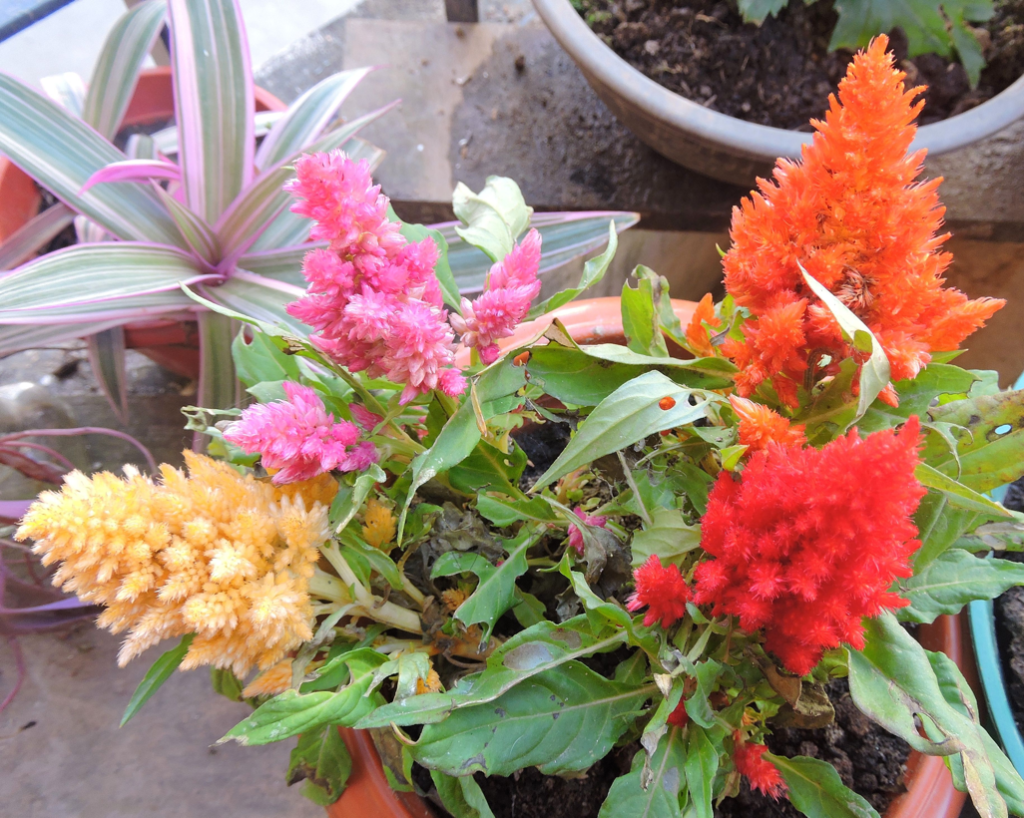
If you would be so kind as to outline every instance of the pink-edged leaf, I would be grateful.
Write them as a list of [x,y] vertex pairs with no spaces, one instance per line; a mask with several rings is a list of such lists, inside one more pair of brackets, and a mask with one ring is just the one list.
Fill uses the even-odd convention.
[[306,148],[317,139],[335,116],[343,103],[358,84],[374,68],[360,68],[334,74],[321,81],[307,91],[289,106],[283,117],[273,126],[258,148],[255,157],[255,164],[258,169],[273,167]]
[[208,263],[211,269],[217,264],[221,257],[221,247],[216,235],[206,222],[193,212],[173,195],[156,186],[160,196],[189,246],[198,257]]
[[174,89],[179,141],[179,157],[189,209],[212,225],[251,181],[254,167],[254,96],[249,52],[240,10],[236,0],[169,0],[172,41],[171,56],[175,80]]
[[81,117],[86,91],[85,85],[80,75],[75,72],[66,72],[61,74],[45,77],[40,80],[40,85],[47,96],[74,116]]
[[74,218],[74,211],[61,202],[38,214],[23,225],[0,246],[0,270],[10,270],[30,259],[68,226]]
[[136,86],[140,70],[156,38],[163,27],[166,15],[166,0],[147,0],[133,6],[115,24],[108,34],[96,63],[81,110],[82,118],[108,139],[112,139],[119,128]]
[[177,181],[181,179],[181,170],[176,164],[162,160],[150,159],[129,159],[122,161],[116,162],[92,174],[78,192],[80,196],[97,184],[120,182],[144,182],[156,179],[163,179]]
[[305,256],[311,249],[328,247],[328,242],[311,242],[305,244],[244,254],[237,262],[237,267],[252,274],[286,283],[303,290],[308,286],[302,272],[302,263]]
[[43,96],[8,76],[0,74],[0,151],[43,186],[72,208],[94,220],[115,236],[125,240],[154,241],[182,247],[183,242],[169,215],[149,187],[138,185],[100,186],[83,194],[78,192],[93,173],[111,164],[125,160],[126,156],[86,124]]
[[202,293],[208,301],[232,314],[249,318],[264,331],[270,334],[281,334],[281,327],[290,334],[303,338],[308,337],[310,328],[287,313],[286,307],[304,294],[303,289],[239,270],[234,273],[222,286],[201,288]]
[[123,328],[119,326],[91,335],[88,339],[88,354],[91,367],[114,414],[123,425],[127,423],[128,415],[125,336]]
[[198,268],[194,257],[173,247],[129,242],[105,242],[75,246],[43,256],[0,278],[0,324],[31,323],[71,323],[104,320],[110,311],[180,307],[184,302],[179,288],[182,283],[217,280]]
[[[238,197],[222,218],[217,227],[217,232],[225,249],[225,254],[235,259],[249,248],[266,228],[294,201],[292,195],[283,189],[284,184],[295,174],[291,164],[299,154],[293,154],[285,158],[277,165],[261,174],[257,180]],[[366,158],[373,166],[380,162],[384,154],[380,149],[354,137],[362,128],[384,115],[399,103],[395,102],[346,123],[326,134],[309,146],[309,152],[326,152],[342,146],[353,158]]]

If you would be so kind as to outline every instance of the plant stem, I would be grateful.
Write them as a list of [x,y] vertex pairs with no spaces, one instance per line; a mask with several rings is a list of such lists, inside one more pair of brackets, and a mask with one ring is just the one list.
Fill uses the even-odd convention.
[[419,616],[413,611],[379,599],[364,587],[352,570],[336,545],[324,545],[321,551],[338,573],[341,580],[350,590],[360,608],[352,612],[362,614],[381,623],[392,625],[404,631],[412,633],[422,633],[422,627]]

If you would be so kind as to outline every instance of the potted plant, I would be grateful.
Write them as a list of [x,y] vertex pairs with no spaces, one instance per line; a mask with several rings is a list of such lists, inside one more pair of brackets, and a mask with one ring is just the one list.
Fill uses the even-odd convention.
[[[303,156],[289,189],[319,242],[302,263],[309,290],[289,307],[290,325],[247,319],[186,288],[202,304],[252,326],[233,343],[237,372],[258,403],[243,410],[189,409],[190,427],[211,436],[210,457],[187,452],[188,474],[165,466],[160,477],[70,474],[61,492],[44,495],[26,514],[17,534],[58,569],[54,579],[86,602],[105,605],[98,624],[126,634],[121,663],[168,638],[182,641],[158,659],[127,707],[126,721],[175,669],[211,665],[215,688],[256,708],[223,738],[256,745],[297,736],[288,778],[327,805],[365,773],[405,792],[394,815],[427,814],[413,794],[429,796],[457,818],[493,815],[487,799],[536,796],[589,769],[584,785],[602,787],[589,815],[707,816],[737,796],[756,814],[782,797],[807,816],[875,816],[894,791],[855,792],[853,776],[827,762],[828,729],[815,756],[777,752],[791,738],[841,719],[891,732],[922,783],[905,796],[921,816],[954,815],[965,790],[985,817],[1024,812],[1024,782],[980,724],[975,697],[955,659],[960,639],[948,614],[1022,580],[997,559],[981,559],[972,530],[979,522],[1017,517],[981,493],[1019,476],[1020,393],[999,394],[994,375],[952,366],[958,344],[1003,304],[944,288],[937,183],[915,184],[922,157],[908,154],[914,110],[880,38],[860,56],[801,165],[785,162],[735,214],[723,302],[673,306],[663,279],[643,267],[621,293],[621,342],[579,343],[555,311],[603,276],[617,244],[586,264],[580,287],[535,304],[542,240],[514,183],[494,177],[480,194],[457,190],[458,234],[494,260],[481,296],[445,305],[453,277],[431,234],[394,221],[365,164],[337,152]],[[349,755],[338,727],[369,731],[347,745],[380,748],[383,766]],[[344,811],[390,809],[353,796]],[[949,655],[929,649],[943,628]],[[918,643],[900,623],[922,624]]]
[[[184,283],[200,286],[212,301],[254,317],[291,322],[283,307],[301,294],[299,264],[309,248],[309,224],[287,210],[288,196],[280,190],[301,151],[340,148],[377,166],[384,153],[354,135],[389,110],[390,105],[343,123],[334,122],[341,104],[371,68],[348,71],[326,77],[287,108],[253,85],[242,15],[235,0],[148,0],[127,11],[108,36],[87,92],[66,76],[48,85],[60,105],[10,77],[0,76],[0,168],[2,267],[28,262],[0,278],[0,354],[87,335],[94,368],[118,415],[126,411],[124,348],[132,344],[179,372],[199,377],[199,403],[218,409],[236,404],[236,384],[230,354],[233,323],[191,301],[179,288]],[[603,242],[608,214],[546,214],[539,227],[548,239],[545,270],[596,249]],[[468,292],[487,269],[486,255],[457,239],[449,226],[439,226],[449,241],[450,266]],[[141,63],[166,19],[170,27],[172,66],[139,76]],[[174,126],[149,136],[133,136],[123,151],[111,143],[124,125],[158,120],[173,118]],[[70,222],[77,212],[78,245],[33,259],[34,253]],[[61,202],[36,216],[38,199],[33,179]],[[619,230],[637,222],[633,214],[613,214]]]
[[[569,0],[534,0],[535,8],[559,43],[572,57],[591,86],[616,117],[648,145],[679,164],[723,181],[747,185],[768,173],[777,157],[796,159],[812,135],[746,121],[719,112],[660,85],[619,56],[585,22]],[[881,34],[898,25],[907,29],[916,52],[935,51],[948,55],[952,45],[960,55],[967,54],[971,70],[976,72],[981,56],[964,20],[991,17],[992,3],[942,4],[930,0],[915,5],[911,12],[911,4],[860,2],[838,3],[841,24],[833,34],[832,46],[862,46],[873,34]],[[915,146],[935,155],[953,151],[987,137],[1017,120],[1024,112],[1024,79],[1017,81],[989,101],[956,116],[920,128]],[[740,0],[739,7],[748,19],[758,21],[786,6],[786,1],[760,2]],[[719,21],[708,18],[708,26]],[[952,22],[946,23],[946,11]]]

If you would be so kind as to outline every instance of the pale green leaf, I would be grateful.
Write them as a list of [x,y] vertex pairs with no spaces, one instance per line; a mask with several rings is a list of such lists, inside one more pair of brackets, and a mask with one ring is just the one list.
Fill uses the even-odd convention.
[[532,209],[526,205],[519,187],[512,179],[490,175],[479,194],[475,193],[462,183],[458,183],[453,194],[453,207],[455,214],[465,226],[455,228],[456,233],[466,242],[484,251],[493,262],[501,261],[512,250],[516,240],[529,226]]
[[651,524],[645,524],[643,529],[635,531],[631,542],[632,564],[634,568],[644,563],[653,555],[657,555],[663,565],[678,564],[684,555],[699,547],[701,535],[699,526],[686,525],[681,511],[659,507],[653,510]]
[[686,784],[684,767],[687,762],[682,729],[670,728],[661,739],[647,769],[645,752],[639,751],[634,755],[630,771],[614,780],[597,818],[681,818],[680,801],[680,791]]

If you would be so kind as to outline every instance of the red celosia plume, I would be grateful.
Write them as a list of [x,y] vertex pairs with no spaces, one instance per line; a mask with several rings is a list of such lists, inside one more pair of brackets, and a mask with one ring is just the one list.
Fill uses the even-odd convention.
[[819,662],[824,650],[846,643],[863,648],[862,618],[908,604],[889,589],[896,577],[911,577],[909,558],[920,544],[911,517],[925,491],[914,476],[920,434],[918,418],[912,416],[900,431],[879,431],[861,440],[855,430],[820,449],[773,446],[752,456],[740,479],[727,472],[720,473],[702,522],[702,547],[712,558],[698,566],[695,576],[695,602],[713,605],[715,615],[735,615],[744,631],[765,630],[765,645],[790,671],[804,676]]
[[652,554],[645,563],[634,571],[635,590],[627,602],[628,611],[636,611],[648,605],[648,609],[644,619],[644,625],[649,627],[658,622],[666,629],[686,614],[686,604],[691,598],[691,592],[677,566],[673,565],[662,566],[660,558]]
[[[742,369],[736,381],[739,394],[747,396],[763,381],[770,380],[782,402],[797,407],[797,387],[811,364],[826,374],[854,351],[843,341],[835,319],[803,283],[800,264],[864,321],[876,336],[890,360],[893,381],[914,377],[935,350],[953,350],[1005,303],[999,299],[970,300],[960,291],[943,287],[942,277],[952,258],[940,248],[949,235],[939,235],[944,213],[936,192],[940,179],[917,183],[925,151],[907,154],[917,128],[913,123],[924,102],[913,102],[922,89],[904,90],[904,74],[894,68],[884,34],[855,57],[824,120],[812,122],[817,131],[813,143],[804,147],[802,161],[779,160],[772,180],[759,180],[759,190],[733,212],[731,248],[724,260],[726,290],[753,315],[744,328],[745,341],[726,340],[721,349]],[[882,396],[896,400],[890,389]]]
[[734,752],[733,759],[737,770],[748,779],[751,788],[777,799],[785,793],[786,786],[777,768],[769,760],[762,758],[768,748],[764,745],[745,742],[741,731],[736,731],[733,736],[734,742]]

